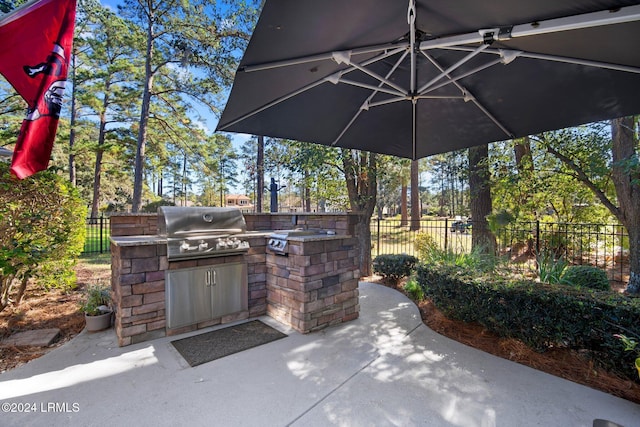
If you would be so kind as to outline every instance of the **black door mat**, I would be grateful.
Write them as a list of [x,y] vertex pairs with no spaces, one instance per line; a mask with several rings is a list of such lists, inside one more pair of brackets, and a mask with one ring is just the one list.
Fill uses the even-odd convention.
[[181,339],[170,342],[189,364],[192,367],[280,339],[288,336],[258,320],[252,321]]

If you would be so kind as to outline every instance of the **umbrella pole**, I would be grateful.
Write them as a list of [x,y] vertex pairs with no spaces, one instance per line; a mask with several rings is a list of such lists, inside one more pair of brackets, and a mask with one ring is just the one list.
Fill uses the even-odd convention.
[[411,96],[415,95],[417,81],[416,64],[416,55],[417,53],[415,47],[416,30],[415,25],[416,15],[415,4],[415,0],[409,0],[408,15],[408,23],[410,27],[410,59],[411,63],[410,72],[410,92]]
[[417,108],[417,99],[415,99],[417,82],[416,61],[417,51],[415,47],[416,39],[416,28],[415,23],[416,17],[415,0],[409,0],[408,13],[407,17],[410,28],[410,60],[411,64],[410,69],[410,93],[412,105],[412,161],[417,158]]

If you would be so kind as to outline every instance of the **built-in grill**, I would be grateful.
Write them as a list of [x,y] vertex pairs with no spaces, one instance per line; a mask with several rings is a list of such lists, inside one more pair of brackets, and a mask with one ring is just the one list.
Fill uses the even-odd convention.
[[167,238],[167,257],[169,261],[241,254],[246,252],[249,248],[249,244],[242,234],[246,232],[246,223],[240,210],[233,208],[209,207],[185,207],[163,206],[158,209],[158,224],[159,236]]

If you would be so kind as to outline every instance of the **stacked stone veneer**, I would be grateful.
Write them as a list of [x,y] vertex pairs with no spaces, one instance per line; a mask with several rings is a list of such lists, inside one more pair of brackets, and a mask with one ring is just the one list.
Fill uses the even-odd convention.
[[[112,295],[116,307],[115,320],[115,327],[119,345],[124,346],[168,335],[173,335],[201,328],[266,314],[266,275],[265,252],[266,240],[264,236],[248,239],[251,246],[246,255],[229,256],[170,262],[166,261],[166,242],[151,235],[145,240],[143,235],[136,241],[126,241],[116,238],[112,239],[111,249],[112,259]],[[167,329],[166,321],[165,271],[169,270],[239,262],[247,262],[249,309],[205,322],[176,329]]]
[[348,213],[336,214],[326,214],[322,213],[310,214],[297,214],[285,213],[257,214],[243,214],[249,231],[265,231],[295,229],[296,228],[333,230],[338,235],[349,235],[353,236],[355,233],[355,226],[358,220],[358,215]]
[[[116,309],[115,327],[120,347],[143,341],[222,323],[268,314],[305,332],[358,317],[357,286],[359,276],[356,241],[345,236],[352,235],[357,216],[349,214],[319,214],[303,215],[281,214],[244,214],[248,230],[259,231],[298,228],[317,228],[335,230],[338,236],[325,237],[326,241],[292,243],[293,253],[288,257],[278,257],[270,263],[274,268],[267,268],[267,258],[276,256],[266,254],[266,234],[249,238],[250,250],[244,255],[168,262],[166,255],[166,241],[157,237],[157,214],[123,214],[111,216],[112,292]],[[166,325],[165,271],[169,269],[184,268],[239,261],[248,263],[248,310],[188,327],[169,330]],[[304,306],[287,311],[283,303],[292,303],[301,298]],[[290,280],[292,287],[283,286],[283,279]],[[267,297],[270,292],[274,292],[272,300]],[[313,310],[313,319],[307,319]],[[272,282],[271,288],[266,285],[268,281]],[[322,311],[316,311],[322,304]]]
[[291,326],[300,332],[306,333],[351,320],[355,319],[359,316],[358,291],[359,271],[357,266],[359,254],[356,239],[346,236],[333,236],[321,237],[312,236],[308,237],[291,238],[288,242],[289,254],[285,256],[267,253],[267,313],[272,317]]
[[124,236],[143,235],[147,236],[152,235],[156,235],[158,230],[157,221],[157,214],[112,214],[110,217],[110,226],[111,236]]
[[115,305],[115,326],[119,345],[124,346],[146,340],[157,338],[165,335],[165,271],[168,267],[166,255],[166,244],[152,242],[131,246],[123,246],[117,245],[112,242],[111,246],[112,262],[112,292]]

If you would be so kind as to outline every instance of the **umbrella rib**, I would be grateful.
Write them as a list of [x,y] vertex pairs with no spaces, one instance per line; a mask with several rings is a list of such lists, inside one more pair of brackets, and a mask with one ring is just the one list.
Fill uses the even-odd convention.
[[383,100],[375,102],[370,102],[366,104],[367,108],[371,108],[386,105],[397,102],[406,101],[410,101],[414,99],[452,99],[469,100],[469,96],[465,97],[464,95],[449,96],[445,95],[419,95],[414,97],[404,97],[390,98]]
[[[503,58],[499,58],[477,67],[467,72],[461,74],[454,77],[448,76],[448,80],[439,84],[435,85],[420,93],[419,95],[424,95],[430,92],[432,92],[438,89],[460,80],[498,64],[504,62]],[[433,62],[433,59],[429,57],[425,52],[420,52],[432,62]]]
[[220,130],[224,131],[226,129],[273,106],[304,92],[322,84],[328,81],[327,78],[323,78],[307,85],[288,94],[278,98],[248,113],[243,115],[236,119],[222,126],[220,126]]
[[521,56],[533,59],[539,59],[552,61],[569,63],[579,65],[590,66],[599,68],[608,69],[632,73],[640,74],[640,67],[635,67],[622,65],[596,61],[586,60],[575,58],[565,57],[553,55],[541,54],[524,52]]
[[[282,96],[228,123],[219,127],[220,130],[224,130],[238,123],[263,111],[300,94],[316,87],[323,83],[328,82],[335,83],[339,82],[342,75],[356,70],[356,68],[352,66],[343,70],[338,71],[332,75],[324,77],[298,89],[288,94]],[[365,66],[394,55],[404,50],[405,52],[399,60],[403,60],[406,54],[406,48],[398,47],[390,51],[387,51],[368,60],[363,63]]]
[[[523,51],[519,51],[518,56],[525,58],[545,60],[580,65],[626,72],[640,74],[640,67],[636,67],[590,60],[561,56],[557,55],[543,54]],[[472,51],[473,48],[459,46],[461,47],[447,47],[446,50],[468,51]],[[487,49],[482,53],[501,55],[500,49]]]
[[375,102],[366,102],[366,109],[391,104],[397,102],[406,101],[412,99],[409,97],[404,96],[402,97],[390,98],[383,100]]
[[470,100],[492,121],[505,133],[508,137],[513,138],[513,133],[508,130],[502,123],[481,104],[477,100],[474,95],[469,92],[466,88],[456,81],[451,78],[445,71],[437,61],[427,54],[423,52],[423,55],[439,70],[462,92],[464,96],[465,102]]
[[440,69],[440,74],[428,82],[418,89],[417,93],[422,94],[428,90],[431,86],[446,76],[447,78],[451,79],[449,73],[453,71],[461,66],[483,51],[483,50],[487,49],[489,45],[483,44],[476,48],[471,52],[463,58],[448,68],[444,70]]
[[[308,56],[276,61],[243,66],[238,71],[251,72],[262,71],[271,69],[327,60],[333,59],[336,51],[331,51]],[[396,51],[400,51],[405,49],[409,46],[409,42],[403,42],[399,43],[389,43],[369,46],[348,50],[353,55],[357,55],[370,53],[383,52],[391,50]]]
[[404,93],[389,89],[382,86],[377,86],[346,79],[340,78],[339,81],[341,83],[372,90],[378,92],[384,92],[392,95],[404,97],[405,95]]
[[405,94],[404,89],[400,86],[394,83],[372,71],[365,68],[359,64],[350,62],[349,65],[370,76],[382,83],[387,85],[397,90],[400,94]]
[[[370,94],[364,102],[362,107],[358,110],[336,138],[331,144],[331,146],[335,146],[338,142],[357,119],[364,109],[368,109],[368,105],[371,100],[378,92],[377,89]],[[386,79],[390,78],[391,76],[396,70],[406,57],[409,51],[405,51],[394,65],[386,75]],[[404,98],[396,98],[396,100],[404,100]],[[379,83],[379,87],[382,87],[383,83]]]

